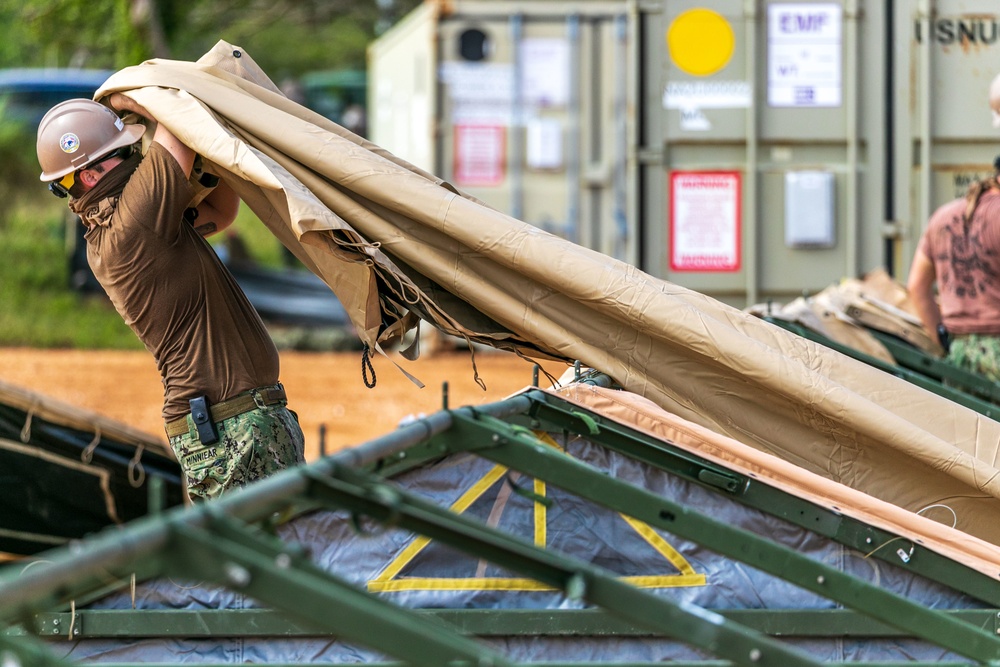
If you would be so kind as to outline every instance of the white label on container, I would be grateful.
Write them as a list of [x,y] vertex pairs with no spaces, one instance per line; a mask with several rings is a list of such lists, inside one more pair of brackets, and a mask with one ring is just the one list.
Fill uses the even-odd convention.
[[768,104],[777,107],[835,107],[841,105],[842,53],[842,7],[838,4],[777,3],[768,6]]

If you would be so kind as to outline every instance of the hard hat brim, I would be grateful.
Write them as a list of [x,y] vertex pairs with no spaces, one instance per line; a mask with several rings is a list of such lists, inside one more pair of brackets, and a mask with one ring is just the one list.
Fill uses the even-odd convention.
[[84,168],[91,163],[119,148],[133,144],[139,141],[147,130],[146,126],[141,124],[126,124],[121,132],[108,142],[92,153],[92,159],[78,166],[71,166],[52,172],[41,172],[39,180],[43,182],[50,182],[59,180],[68,174]]

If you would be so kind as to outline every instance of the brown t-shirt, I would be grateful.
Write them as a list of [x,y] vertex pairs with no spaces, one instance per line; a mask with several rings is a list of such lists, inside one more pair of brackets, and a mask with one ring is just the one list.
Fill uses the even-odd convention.
[[172,154],[155,142],[126,185],[107,225],[93,227],[86,234],[90,267],[122,317],[155,358],[164,386],[163,418],[169,421],[189,412],[188,399],[205,394],[211,404],[224,401],[248,389],[277,383],[279,366],[278,353],[257,313],[209,244],[183,218],[183,212],[193,198],[193,189]]
[[935,211],[920,241],[919,250],[933,262],[937,281],[942,319],[949,331],[956,334],[980,333],[1000,335],[1000,192],[989,190],[982,195],[966,231],[962,217],[967,205],[965,199],[959,199],[946,204]]

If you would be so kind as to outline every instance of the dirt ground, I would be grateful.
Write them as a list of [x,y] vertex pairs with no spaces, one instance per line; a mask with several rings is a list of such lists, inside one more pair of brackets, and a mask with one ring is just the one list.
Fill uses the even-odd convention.
[[[476,353],[476,365],[487,388],[484,392],[475,382],[468,350],[437,354],[414,362],[397,362],[426,385],[423,389],[416,386],[386,358],[378,355],[373,360],[377,383],[372,390],[363,384],[360,352],[328,353],[281,351],[281,379],[289,395],[290,407],[298,413],[306,439],[307,459],[311,461],[320,455],[321,428],[325,426],[325,451],[329,453],[347,446],[355,445],[392,431],[405,416],[434,413],[443,407],[443,383],[448,382],[448,407],[491,403],[532,384],[534,365],[513,355],[490,350]],[[119,421],[165,440],[161,418],[162,386],[151,356],[143,351],[92,351],[0,348],[0,379]],[[542,362],[544,369],[558,377],[566,368],[560,363]],[[538,384],[549,387],[543,374]]]

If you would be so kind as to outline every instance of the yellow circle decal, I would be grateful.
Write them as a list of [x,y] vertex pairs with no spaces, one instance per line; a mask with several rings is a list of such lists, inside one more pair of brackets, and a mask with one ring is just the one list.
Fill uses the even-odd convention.
[[709,9],[699,8],[686,11],[677,16],[671,23],[666,36],[669,53],[672,60],[683,71],[694,76],[706,76],[716,73],[728,64],[734,50],[735,39],[731,25],[723,16]]

